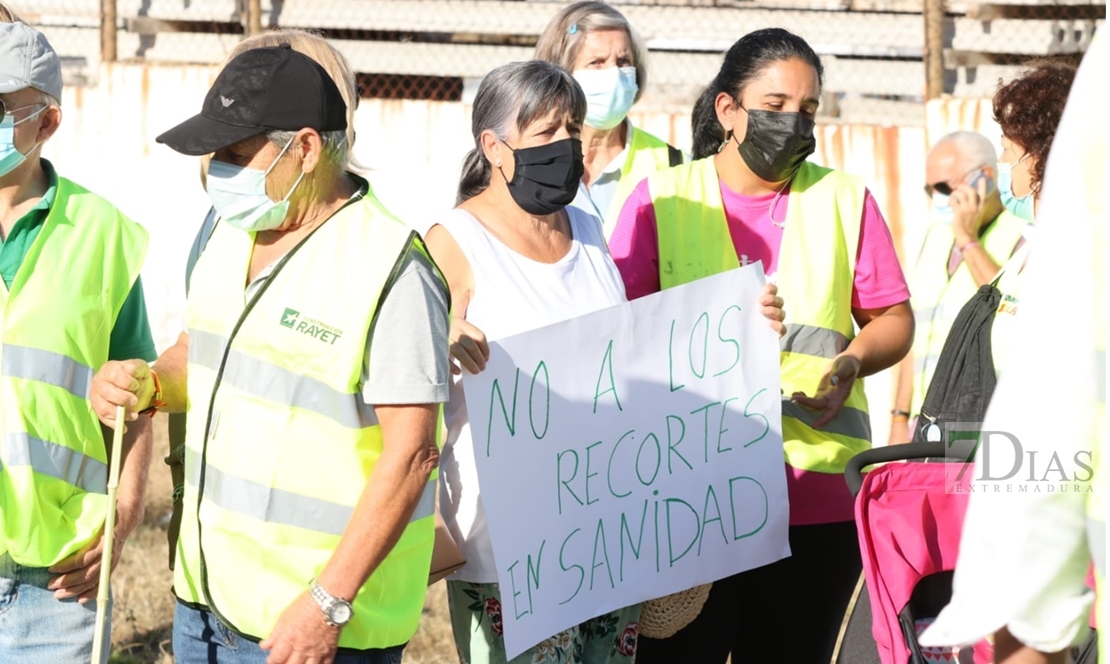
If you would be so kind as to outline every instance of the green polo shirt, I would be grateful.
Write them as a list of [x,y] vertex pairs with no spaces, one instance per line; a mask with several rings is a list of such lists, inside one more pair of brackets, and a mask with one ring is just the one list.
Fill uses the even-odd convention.
[[[137,279],[123,305],[111,333],[109,345],[109,360],[122,360],[138,358],[151,362],[157,358],[145,305],[141,279]],[[7,238],[0,239],[0,271],[6,287],[10,289],[13,281],[27,254],[41,230],[56,196],[58,179],[54,167],[45,159],[41,159],[41,163],[49,179],[49,188],[35,207],[17,221]]]

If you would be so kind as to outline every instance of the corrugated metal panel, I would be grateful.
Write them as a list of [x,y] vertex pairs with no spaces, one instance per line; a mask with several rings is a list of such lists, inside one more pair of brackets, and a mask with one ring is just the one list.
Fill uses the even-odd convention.
[[1046,55],[1064,53],[1075,53],[1085,51],[1097,27],[1101,27],[1103,20],[1057,20],[997,19],[985,21],[959,17],[955,22],[955,28],[950,48],[962,51],[972,51],[982,53],[1016,53]]
[[[500,64],[532,58],[533,47],[487,45],[331,40],[357,72],[446,76],[480,78]],[[917,61],[847,59],[828,56],[824,58],[826,69],[826,91],[920,97],[924,89],[924,69]],[[148,61],[204,64],[221,62],[240,39],[238,35],[205,33],[163,33],[145,38],[122,30],[119,34],[118,54],[121,59],[142,58]],[[691,102],[716,74],[722,57],[714,53],[677,53],[656,51],[649,54],[649,85],[669,88],[667,97]],[[60,55],[84,58],[94,69],[99,59],[99,33],[97,28],[43,27],[43,31]]]
[[[653,48],[711,51],[726,50],[740,34],[769,25],[780,26],[804,36],[819,54],[849,56],[921,58],[924,43],[923,22],[914,14],[890,12],[821,11],[743,7],[703,7],[627,5],[620,8]],[[286,0],[280,3],[263,2],[263,24],[328,29],[499,35],[538,35],[562,4],[553,2],[494,2],[487,0]],[[952,49],[985,53],[1007,53],[1046,54],[1084,50],[1098,22],[1090,20],[1039,20],[1032,18],[1020,20],[1003,18],[987,21],[956,17],[950,23]],[[117,12],[120,17],[141,16],[173,20],[236,22],[240,16],[237,0],[119,0]],[[99,16],[98,0],[22,0],[15,5],[31,20],[47,24],[96,27]]]

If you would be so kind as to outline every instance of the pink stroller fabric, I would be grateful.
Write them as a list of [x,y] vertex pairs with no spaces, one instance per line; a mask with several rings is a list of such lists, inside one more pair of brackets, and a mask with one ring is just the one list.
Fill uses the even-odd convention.
[[[961,533],[969,496],[968,489],[971,471],[960,482],[954,478],[963,464],[897,462],[880,466],[865,475],[855,506],[864,573],[871,604],[874,637],[882,664],[907,664],[911,651],[905,640],[898,616],[909,601],[917,583],[928,575],[955,569]],[[979,661],[981,648],[975,648],[975,660]]]

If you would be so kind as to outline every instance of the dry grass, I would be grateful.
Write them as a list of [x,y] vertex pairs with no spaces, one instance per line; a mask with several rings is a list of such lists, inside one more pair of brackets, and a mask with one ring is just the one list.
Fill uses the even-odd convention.
[[[113,611],[113,649],[112,664],[172,664],[171,643],[174,600],[170,592],[173,577],[167,566],[167,544],[164,520],[170,511],[172,490],[169,469],[162,461],[169,451],[165,415],[158,415],[155,420],[154,456],[147,493],[147,507],[144,522],[128,540],[121,562],[113,575],[114,606]],[[405,651],[405,664],[437,664],[457,661],[446,604],[445,584],[441,582],[430,588],[420,629]]]

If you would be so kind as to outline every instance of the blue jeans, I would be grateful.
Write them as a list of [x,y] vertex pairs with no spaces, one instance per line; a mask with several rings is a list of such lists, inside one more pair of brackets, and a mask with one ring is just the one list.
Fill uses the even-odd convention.
[[[91,601],[81,606],[76,599],[59,601],[46,586],[55,575],[44,568],[31,568],[16,564],[8,554],[0,554],[0,662],[17,662],[21,664],[56,664],[60,662],[89,662],[92,656],[92,645],[95,628],[96,602]],[[111,613],[110,604],[105,623],[105,646],[101,661],[107,663],[110,649],[110,625]]]
[[[193,609],[179,602],[176,606],[173,630],[173,651],[176,664],[265,664],[268,652],[261,649],[256,642],[241,636],[227,627],[211,612]],[[361,651],[341,649],[334,658],[334,664],[401,664],[404,645],[391,648]]]

